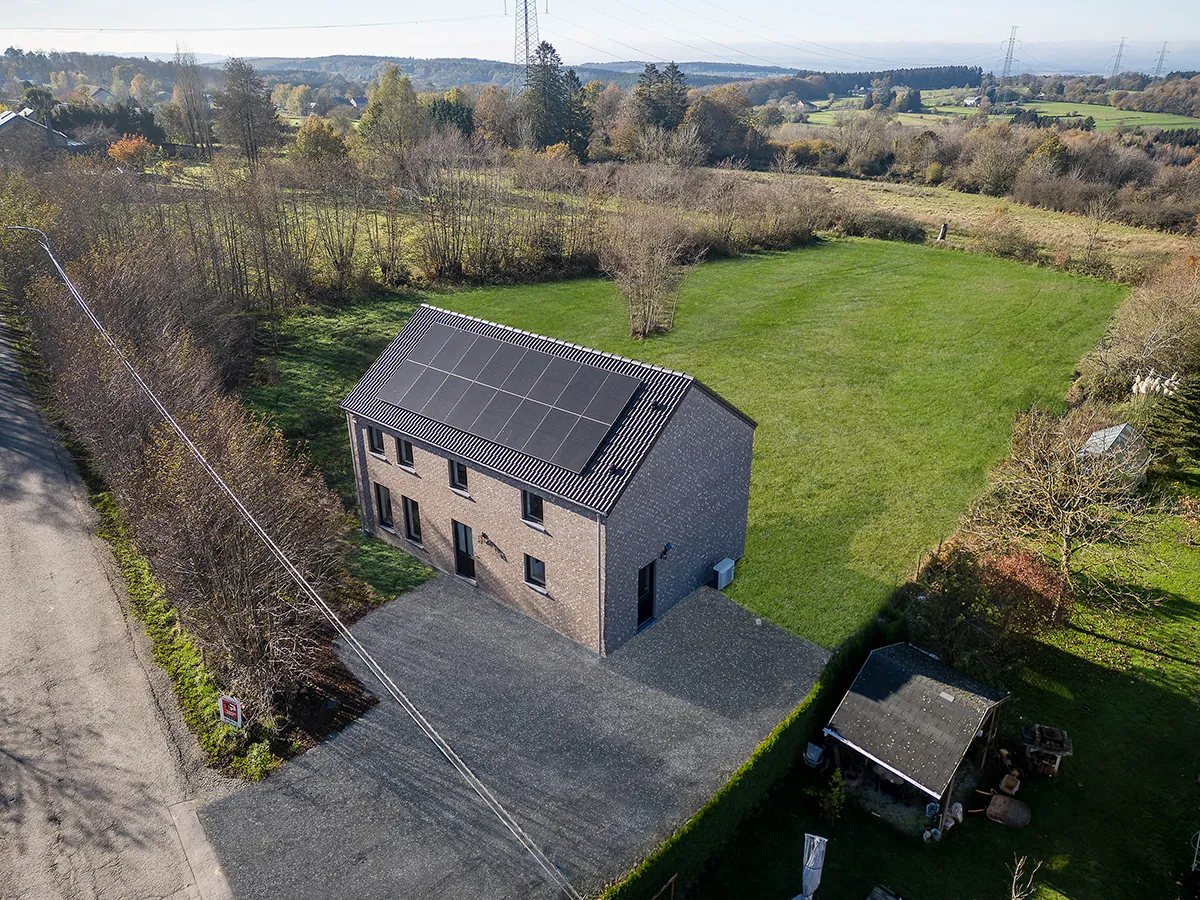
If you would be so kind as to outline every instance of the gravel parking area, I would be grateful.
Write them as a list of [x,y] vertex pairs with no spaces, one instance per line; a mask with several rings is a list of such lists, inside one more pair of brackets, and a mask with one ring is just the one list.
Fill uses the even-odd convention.
[[[356,623],[354,633],[582,893],[593,893],[634,865],[700,807],[807,693],[828,659],[828,652],[767,624],[711,589],[695,593],[606,660],[460,581],[443,575]],[[261,784],[249,785],[199,812],[238,898],[550,897],[555,895],[535,864],[396,705],[385,700],[351,725]],[[342,655],[363,682],[369,677],[356,658]]]

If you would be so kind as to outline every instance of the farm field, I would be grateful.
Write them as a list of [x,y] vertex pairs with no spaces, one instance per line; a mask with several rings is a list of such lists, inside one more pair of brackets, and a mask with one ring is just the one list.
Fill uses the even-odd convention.
[[1090,115],[1095,119],[1096,129],[1101,131],[1114,129],[1120,127],[1156,127],[1166,129],[1189,128],[1200,128],[1200,119],[1184,116],[1165,113],[1140,112],[1093,104],[1040,101],[1022,103],[1022,107],[1034,110],[1040,114],[1059,117],[1076,116],[1081,120]]
[[253,407],[273,414],[289,438],[307,437],[314,457],[344,497],[352,496],[344,419],[336,406],[385,343],[399,330],[418,300],[690,372],[758,420],[748,544],[731,596],[758,613],[826,646],[836,646],[869,619],[916,564],[918,553],[947,534],[1005,448],[1011,415],[1031,403],[1059,404],[1076,359],[1099,337],[1124,288],[1005,261],[925,247],[849,239],[792,252],[703,264],[685,286],[674,332],[639,344],[627,338],[625,314],[610,284],[599,279],[383,298],[347,307],[299,314],[285,323],[277,383],[245,394]]
[[[808,179],[813,186],[830,188],[837,193],[860,199],[874,207],[911,216],[926,225],[932,239],[943,222],[949,225],[948,243],[953,247],[964,248],[970,246],[970,232],[1001,209],[1031,237],[1052,252],[1061,249],[1078,254],[1086,248],[1089,237],[1087,220],[1081,216],[1012,203],[1001,198],[955,191],[941,187],[822,176],[800,176]],[[1118,266],[1141,266],[1149,262],[1158,262],[1187,250],[1192,244],[1187,237],[1108,222],[1103,228],[1098,241]]]
[[[1078,608],[1071,627],[1034,647],[1028,668],[1006,687],[1013,691],[1000,716],[1000,739],[1018,736],[1021,725],[1036,721],[1066,728],[1076,748],[1059,780],[1025,779],[1018,796],[1033,809],[1030,827],[1011,831],[973,814],[940,845],[927,845],[887,828],[850,803],[836,827],[821,820],[804,791],[812,782],[801,766],[720,854],[690,896],[705,900],[729,897],[790,897],[800,892],[800,865],[805,830],[830,837],[821,889],[833,897],[863,898],[879,883],[906,897],[952,897],[964,900],[1008,900],[1013,853],[1044,863],[1037,876],[1037,900],[1138,900],[1187,896],[1177,883],[1193,860],[1190,839],[1200,824],[1197,818],[1200,727],[1196,698],[1200,689],[1200,548],[1181,546],[1182,529],[1172,516],[1161,517],[1156,574],[1141,583],[1162,604],[1149,609]],[[1198,491],[1200,474],[1193,472],[1166,489]]]

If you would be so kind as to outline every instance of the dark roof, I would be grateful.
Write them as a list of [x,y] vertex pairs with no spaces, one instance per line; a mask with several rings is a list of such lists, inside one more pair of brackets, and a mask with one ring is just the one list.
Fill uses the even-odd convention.
[[51,139],[56,147],[70,151],[87,150],[87,144],[74,140],[64,133],[54,130],[25,114],[28,110],[21,113],[10,111],[0,112],[0,127],[13,126],[23,123],[50,131]]
[[944,793],[989,710],[1007,697],[1006,693],[982,684],[940,661],[935,656],[912,645],[901,643],[873,650],[830,721],[825,733],[845,742],[937,798]]
[[[685,374],[423,304],[374,363],[342,404],[346,411],[403,434],[446,455],[452,456],[596,512],[608,515],[687,392],[694,386],[715,397],[712,391]],[[558,465],[387,401],[382,396],[391,396],[389,381],[433,326],[450,327],[634,380],[640,384],[611,429],[599,437],[599,447],[581,472]],[[718,402],[754,427],[753,422],[717,396]]]

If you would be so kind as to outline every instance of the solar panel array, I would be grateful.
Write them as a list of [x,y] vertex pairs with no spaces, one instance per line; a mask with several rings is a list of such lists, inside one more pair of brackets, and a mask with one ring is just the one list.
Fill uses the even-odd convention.
[[396,370],[380,387],[376,395],[386,402],[577,473],[581,474],[642,383],[637,379],[434,322]]

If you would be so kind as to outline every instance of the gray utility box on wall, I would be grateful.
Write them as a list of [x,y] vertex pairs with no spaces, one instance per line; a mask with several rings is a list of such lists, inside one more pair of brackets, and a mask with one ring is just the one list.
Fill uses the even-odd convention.
[[717,589],[724,589],[733,581],[735,570],[735,561],[730,558],[724,558],[713,567],[714,577],[714,582]]

